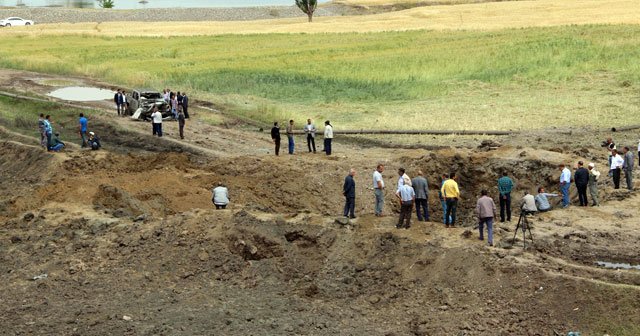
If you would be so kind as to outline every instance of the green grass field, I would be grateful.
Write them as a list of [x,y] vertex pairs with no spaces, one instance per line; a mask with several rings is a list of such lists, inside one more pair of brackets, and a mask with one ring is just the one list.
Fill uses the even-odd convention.
[[3,37],[3,43],[11,47],[0,50],[0,66],[51,73],[87,76],[127,87],[169,88],[189,92],[192,97],[213,101],[231,112],[266,122],[276,119],[331,119],[336,128],[453,129],[524,129],[549,127],[637,123],[638,103],[636,86],[640,83],[640,27],[629,25],[601,25],[514,29],[487,32],[469,31],[417,31],[374,33],[233,35],[165,38],[131,37],[52,36],[34,37],[19,35]]

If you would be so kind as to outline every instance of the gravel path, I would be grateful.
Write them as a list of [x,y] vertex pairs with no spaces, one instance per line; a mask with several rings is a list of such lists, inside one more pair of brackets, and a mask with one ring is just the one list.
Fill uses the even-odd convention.
[[[16,16],[35,21],[37,23],[52,23],[67,22],[71,23],[86,22],[133,21],[153,22],[158,21],[240,21],[295,17],[306,19],[306,15],[294,6],[271,6],[267,7],[227,8],[170,8],[125,10],[107,9],[46,8],[0,8],[0,18]],[[338,6],[326,6],[317,10],[315,16],[330,16],[341,15],[342,12]]]

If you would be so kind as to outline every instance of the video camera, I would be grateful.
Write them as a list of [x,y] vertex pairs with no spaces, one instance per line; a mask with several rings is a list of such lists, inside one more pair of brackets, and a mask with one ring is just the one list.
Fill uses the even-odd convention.
[[608,147],[609,145],[609,143],[605,140],[606,141],[602,141],[601,146],[602,147]]

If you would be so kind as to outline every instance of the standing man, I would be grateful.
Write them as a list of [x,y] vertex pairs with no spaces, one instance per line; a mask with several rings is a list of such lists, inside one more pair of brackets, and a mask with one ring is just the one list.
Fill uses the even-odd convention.
[[578,193],[579,198],[580,206],[588,206],[587,195],[587,189],[589,181],[589,171],[583,166],[583,162],[579,160],[578,164],[578,168],[574,174],[574,180]]
[[188,108],[189,104],[189,100],[187,96],[187,93],[183,93],[182,99],[182,103],[183,111],[185,116],[185,120],[189,118]]
[[343,212],[344,217],[352,218],[356,218],[355,213],[355,196],[356,198],[354,175],[355,177],[356,172],[354,168],[351,168],[348,175],[345,178],[343,186],[343,194],[345,197],[345,204]]
[[616,149],[614,149],[613,151],[612,149],[612,154],[610,170],[612,172],[612,176],[614,185],[614,189],[619,189],[620,183],[621,171],[624,165],[625,161],[618,153]]
[[114,102],[116,106],[117,110],[117,115],[119,116],[121,113],[121,103],[122,105],[121,96],[121,90],[119,89],[117,89],[117,91],[114,95]]
[[403,186],[406,180],[407,181],[408,179],[409,183],[409,186],[412,186],[411,181],[411,180],[407,174],[405,173],[405,169],[403,168],[399,168],[398,170],[399,180],[398,178],[397,188],[398,191],[402,185]]
[[186,120],[185,115],[183,111],[183,109],[179,109],[178,114],[178,118],[179,134],[181,139],[184,139],[184,134],[185,118]]
[[452,172],[449,177],[444,183],[441,189],[442,194],[445,200],[446,205],[445,222],[447,228],[454,226],[456,218],[456,212],[458,201],[460,194],[457,182],[456,181],[456,173]]
[[428,202],[428,183],[421,170],[418,170],[417,175],[412,181],[411,185],[413,186],[415,194],[415,202],[418,221],[429,221]]
[[[414,189],[410,186],[411,181],[408,177],[404,179],[403,185],[399,188],[396,194],[400,201],[401,209],[398,223],[395,227],[399,229],[401,228],[410,229],[410,221],[413,205],[414,200],[415,202],[415,194]],[[403,222],[405,223],[403,226]]]
[[376,201],[375,206],[375,215],[379,217],[383,217],[384,195],[384,183],[382,173],[384,170],[384,164],[378,164],[375,171],[373,173],[373,183],[374,193]]
[[326,153],[326,155],[331,155],[332,147],[333,132],[333,128],[329,120],[326,120],[324,124],[325,124],[324,137],[324,150]]
[[88,122],[87,118],[85,118],[83,113],[79,113],[79,120],[78,131],[82,141],[81,147],[84,148],[87,146],[87,134]]
[[308,119],[306,124],[304,128],[304,131],[307,135],[307,141],[309,152],[312,152],[312,147],[314,155],[316,153],[315,138],[316,130],[317,132],[315,125],[313,124],[312,123],[311,119]]
[[623,147],[624,159],[623,169],[625,173],[625,179],[628,191],[629,190],[633,190],[633,183],[632,179],[633,177],[634,163],[634,159],[633,154],[630,150],[628,146]]
[[512,179],[507,176],[508,175],[505,170],[502,175],[498,180],[499,199],[500,209],[500,221],[505,223],[505,211],[506,213],[506,220],[511,222],[511,192],[513,188],[513,183]]
[[125,116],[125,114],[128,110],[128,106],[129,104],[126,97],[126,92],[127,91],[123,90],[121,92],[120,98],[121,96],[121,116]]
[[559,164],[559,168],[561,171],[560,179],[559,180],[560,188],[562,195],[563,208],[567,208],[570,203],[569,193],[569,189],[571,181],[571,174],[570,169],[566,168],[564,164]]
[[157,135],[158,137],[162,137],[162,115],[160,111],[158,110],[156,106],[154,106],[153,109],[154,112],[151,114],[153,129],[153,135]]
[[479,222],[479,239],[484,240],[484,226],[486,223],[488,234],[488,245],[493,247],[493,222],[496,215],[496,207],[494,202],[492,198],[488,196],[488,191],[483,189],[481,192],[481,196],[477,202],[476,210]]
[[287,125],[286,130],[288,141],[288,150],[289,154],[294,154],[294,143],[293,132],[294,120],[290,120],[288,126]]
[[51,145],[52,147],[53,142],[52,140],[53,132],[53,128],[51,119],[50,115],[46,115],[44,120],[44,124],[46,141],[46,147],[44,147],[48,150]]
[[588,184],[590,193],[592,200],[592,206],[599,206],[597,181],[600,175],[600,171],[599,173],[595,168],[595,164],[593,163],[589,163],[588,167],[589,173],[589,180]]
[[448,178],[448,174],[444,173],[441,177],[441,188],[438,189],[438,193],[439,199],[440,200],[443,211],[443,224],[447,224],[446,215],[447,210],[446,201],[442,192],[441,189],[444,185],[445,182]]
[[271,130],[271,137],[275,145],[275,155],[278,156],[279,154],[280,145],[281,141],[280,128],[279,130],[278,122],[274,122],[274,125]]

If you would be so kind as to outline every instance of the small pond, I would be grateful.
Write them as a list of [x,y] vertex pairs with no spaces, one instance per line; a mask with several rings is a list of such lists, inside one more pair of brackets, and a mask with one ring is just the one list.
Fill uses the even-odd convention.
[[617,263],[602,261],[598,261],[595,263],[599,266],[610,269],[627,269],[627,270],[631,269],[635,269],[640,270],[640,265],[632,265],[628,263]]
[[92,87],[66,87],[64,88],[58,89],[51,92],[47,95],[59,99],[70,101],[91,101],[112,100],[116,92],[110,90]]

